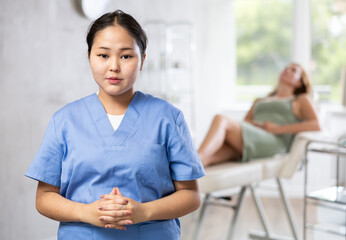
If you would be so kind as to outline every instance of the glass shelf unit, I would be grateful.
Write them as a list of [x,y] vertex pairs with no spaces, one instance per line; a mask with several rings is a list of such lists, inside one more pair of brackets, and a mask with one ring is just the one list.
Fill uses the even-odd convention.
[[346,203],[346,191],[345,187],[341,186],[334,186],[315,191],[312,192],[307,195],[308,198],[325,201],[338,204],[345,205]]
[[[306,147],[305,158],[304,165],[305,163],[304,206],[304,240],[307,240],[307,230],[318,232],[346,239],[346,191],[344,179],[340,178],[340,174],[345,174],[346,169],[340,168],[340,166],[346,166],[340,163],[346,160],[346,145],[344,141],[335,142],[316,140],[311,140]],[[336,160],[335,169],[335,183],[331,186],[323,187],[319,189],[309,190],[309,169],[309,165],[313,164],[314,159],[310,158],[310,153],[314,153],[325,158],[325,154]],[[322,209],[327,212],[328,219],[324,219],[321,217],[313,223],[308,219],[308,209],[310,206],[314,206],[316,210]],[[319,176],[323,174],[323,169],[316,175]],[[327,161],[332,160],[326,158]]]
[[195,109],[194,86],[193,78],[192,74],[193,60],[194,44],[192,36],[193,28],[191,23],[187,22],[178,22],[168,23],[161,21],[149,21],[144,24],[144,28],[148,36],[149,41],[148,45],[147,54],[142,75],[144,81],[137,81],[136,88],[150,94],[168,101],[180,109],[183,113],[191,132],[192,138],[194,138],[195,122]]

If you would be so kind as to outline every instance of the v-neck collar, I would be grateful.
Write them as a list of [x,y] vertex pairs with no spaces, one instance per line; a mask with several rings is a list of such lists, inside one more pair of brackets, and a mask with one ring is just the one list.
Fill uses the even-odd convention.
[[149,97],[141,92],[137,91],[134,96],[129,105],[126,111],[123,119],[117,130],[115,132],[109,120],[106,112],[103,106],[96,93],[84,98],[85,103],[100,135],[104,142],[105,146],[114,146],[125,145],[125,141],[131,134],[135,129],[137,122],[142,110]]

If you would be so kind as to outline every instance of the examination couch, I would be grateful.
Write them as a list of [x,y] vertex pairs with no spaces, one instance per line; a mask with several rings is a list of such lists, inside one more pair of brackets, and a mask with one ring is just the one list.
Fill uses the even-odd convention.
[[292,235],[292,239],[298,240],[296,225],[289,202],[286,197],[282,184],[282,178],[288,179],[292,177],[304,157],[306,144],[309,140],[309,134],[300,133],[296,135],[289,152],[283,155],[278,155],[268,158],[256,159],[247,163],[232,162],[228,162],[211,166],[206,168],[206,176],[200,179],[199,183],[203,197],[203,202],[198,214],[199,214],[193,237],[194,240],[200,239],[201,230],[203,229],[203,223],[206,219],[206,210],[209,204],[213,204],[220,199],[219,195],[214,193],[238,187],[239,191],[235,204],[223,204],[234,209],[227,236],[227,240],[237,239],[235,235],[238,218],[243,204],[246,191],[249,189],[254,200],[264,232],[261,234],[249,234],[249,239],[264,239],[271,240],[280,238],[273,235],[270,231],[268,222],[266,218],[262,204],[256,192],[256,186],[262,181],[270,179],[274,179],[278,187],[280,197],[282,199]]

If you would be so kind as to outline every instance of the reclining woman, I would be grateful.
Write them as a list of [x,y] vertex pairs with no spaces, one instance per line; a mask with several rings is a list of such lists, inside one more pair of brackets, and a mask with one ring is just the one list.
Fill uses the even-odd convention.
[[251,108],[246,115],[243,122],[238,122],[219,114],[215,116],[209,130],[198,151],[200,157],[204,167],[230,160],[239,160],[243,162],[247,162],[252,159],[268,157],[276,154],[285,153],[289,150],[295,134],[304,131],[315,131],[320,130],[318,119],[310,99],[311,91],[311,84],[307,74],[300,65],[293,63],[285,68],[281,74],[277,86],[267,97],[256,99]]

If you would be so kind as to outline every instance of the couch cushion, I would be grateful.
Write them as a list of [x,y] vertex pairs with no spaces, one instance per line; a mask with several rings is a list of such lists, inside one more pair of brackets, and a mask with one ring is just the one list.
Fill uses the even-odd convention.
[[230,188],[237,187],[250,184],[250,183],[257,182],[262,180],[263,169],[263,163],[257,161],[246,163],[230,162],[219,164],[212,166],[206,168],[206,175],[198,181],[202,192],[205,193],[210,193],[215,191],[224,190]]

